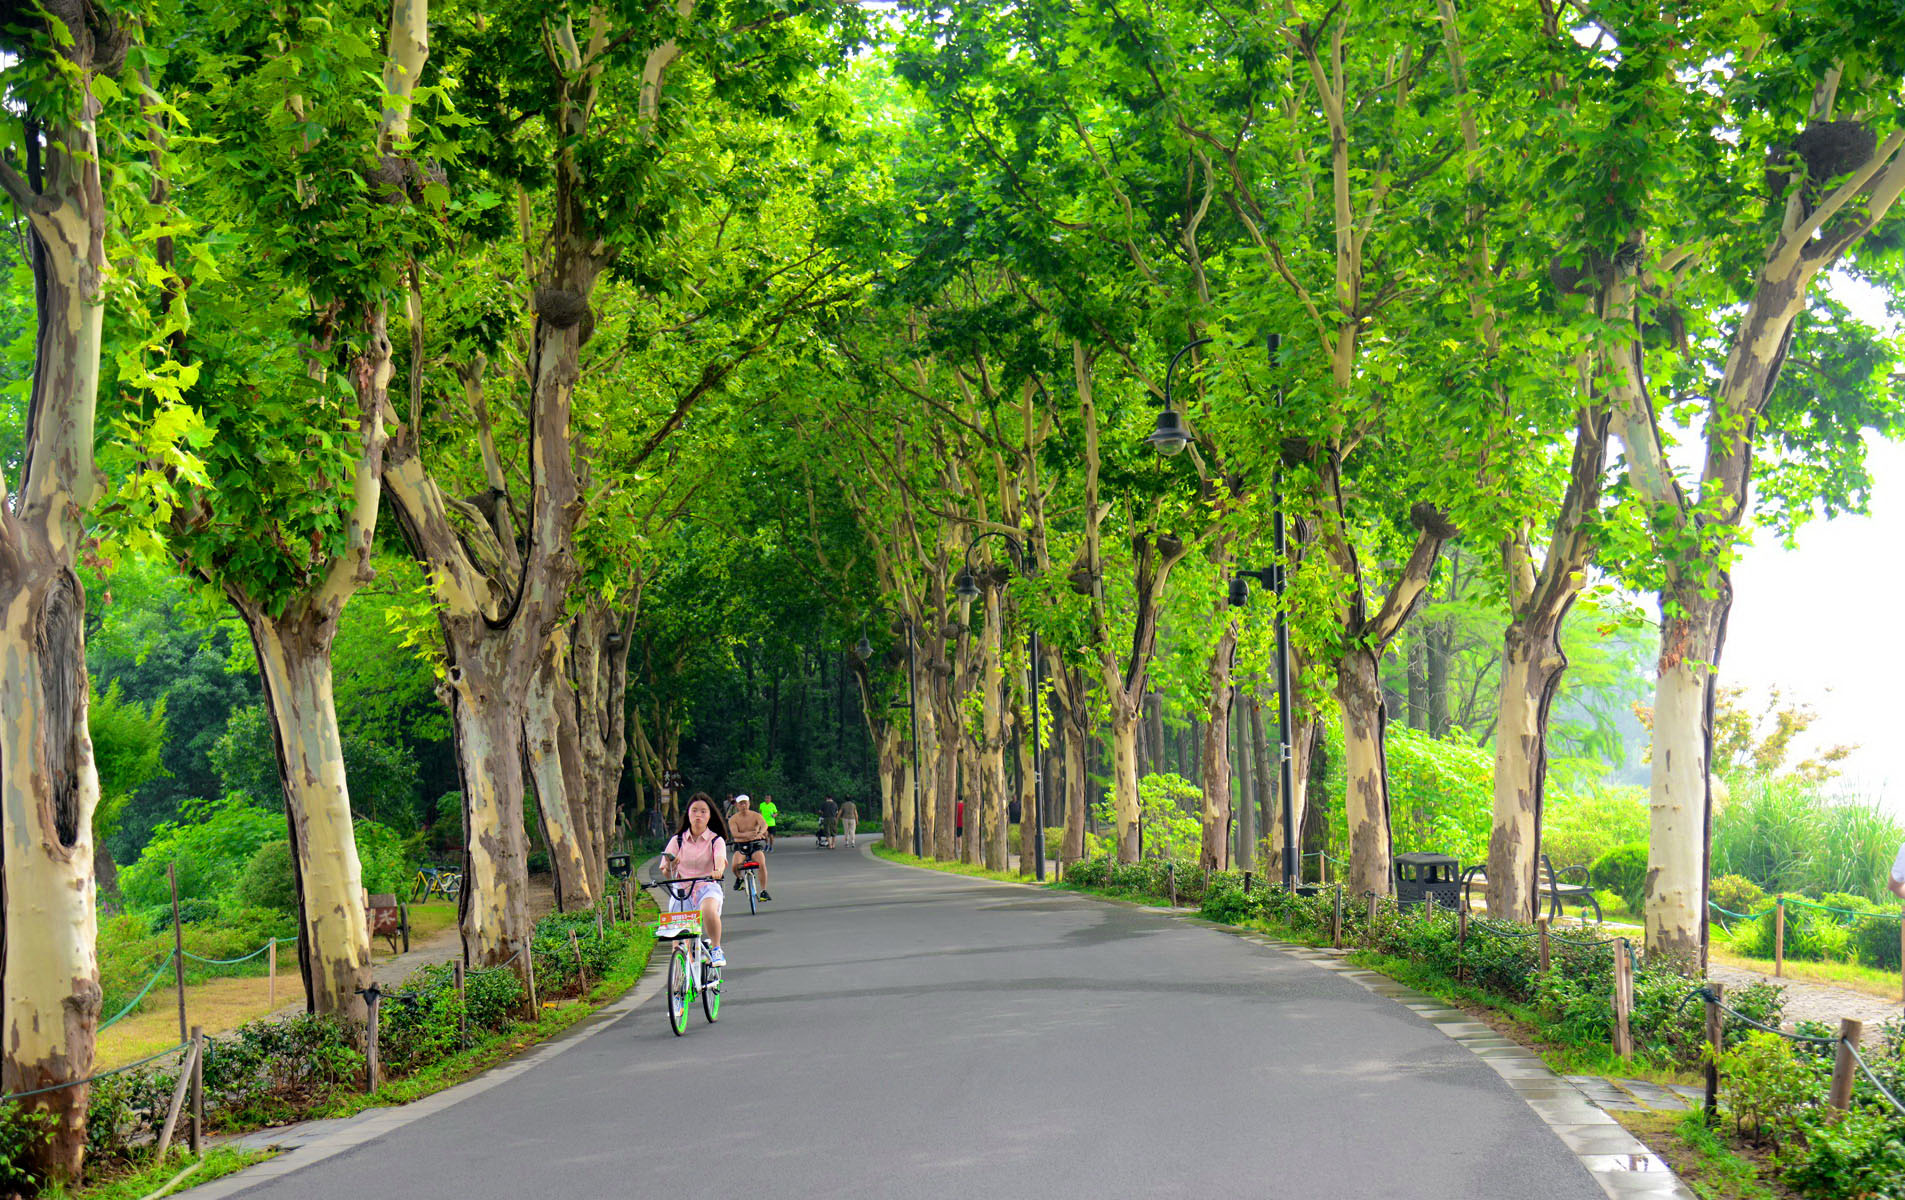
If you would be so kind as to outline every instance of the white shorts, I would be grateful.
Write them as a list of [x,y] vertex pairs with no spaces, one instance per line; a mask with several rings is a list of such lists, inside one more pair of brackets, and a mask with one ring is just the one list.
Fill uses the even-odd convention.
[[680,912],[701,911],[704,906],[703,901],[710,896],[715,900],[714,911],[717,916],[722,913],[723,895],[719,882],[705,881],[694,885],[687,899],[677,900],[673,891],[667,891],[667,912]]

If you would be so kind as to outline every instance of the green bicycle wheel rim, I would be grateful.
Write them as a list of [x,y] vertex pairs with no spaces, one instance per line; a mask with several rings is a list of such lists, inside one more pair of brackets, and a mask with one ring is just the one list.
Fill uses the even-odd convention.
[[686,952],[677,946],[671,960],[668,994],[668,1006],[671,1029],[678,1036],[685,1034],[688,1025],[689,997],[688,965]]
[[721,1003],[721,981],[718,972],[714,978],[702,992],[701,997],[706,1018],[709,1023],[713,1023],[718,1020]]

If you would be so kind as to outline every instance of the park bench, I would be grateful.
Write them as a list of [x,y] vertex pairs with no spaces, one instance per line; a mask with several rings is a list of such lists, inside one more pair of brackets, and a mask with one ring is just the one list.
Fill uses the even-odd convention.
[[[1604,922],[1604,914],[1589,880],[1587,867],[1578,865],[1555,869],[1548,854],[1540,855],[1540,887],[1547,895],[1550,920],[1563,916],[1565,904],[1577,904],[1584,910],[1591,908],[1597,925]],[[1478,864],[1464,872],[1461,881],[1462,903],[1470,904],[1473,887],[1479,883],[1484,889],[1488,883],[1485,868]],[[1572,881],[1578,876],[1579,882]]]
[[394,894],[364,894],[364,901],[370,936],[386,938],[393,954],[398,953],[399,940],[405,954],[411,950],[406,906]]

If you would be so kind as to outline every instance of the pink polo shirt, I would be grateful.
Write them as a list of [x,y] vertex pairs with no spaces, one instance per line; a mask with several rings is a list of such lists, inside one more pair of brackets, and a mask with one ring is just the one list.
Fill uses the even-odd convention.
[[715,875],[717,864],[725,862],[727,854],[725,841],[709,826],[699,839],[686,832],[670,839],[663,854],[675,856],[675,878],[709,877]]

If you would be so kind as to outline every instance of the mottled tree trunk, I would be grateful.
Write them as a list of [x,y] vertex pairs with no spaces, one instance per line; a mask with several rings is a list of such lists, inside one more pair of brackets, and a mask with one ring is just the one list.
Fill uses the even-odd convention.
[[1114,836],[1119,862],[1139,862],[1140,852],[1139,828],[1140,804],[1137,744],[1140,715],[1134,708],[1114,702],[1112,706],[1110,735],[1114,821]]
[[1004,712],[1004,678],[1002,658],[1004,592],[999,585],[987,588],[980,653],[983,663],[982,686],[982,730],[983,746],[980,765],[986,813],[984,829],[984,865],[991,870],[1004,872],[1009,866],[1009,794],[1006,786]]
[[465,961],[478,967],[497,966],[520,954],[512,965],[525,976],[530,930],[527,902],[527,850],[523,830],[522,724],[520,711],[506,697],[523,695],[529,680],[516,681],[503,665],[488,661],[501,655],[474,651],[454,656],[448,672],[455,748],[462,782],[467,839],[459,912]]
[[1356,894],[1388,895],[1391,890],[1391,827],[1386,775],[1383,759],[1383,704],[1376,659],[1369,651],[1357,646],[1338,659],[1337,697],[1343,723],[1346,775],[1346,805],[1351,855],[1350,889]]
[[[57,43],[65,61],[51,67],[89,89],[45,128],[41,178],[23,180],[9,163],[0,170],[0,182],[26,222],[36,288],[38,329],[17,496],[7,496],[6,463],[0,462],[0,875],[5,920],[0,922],[0,1091],[11,1093],[61,1085],[91,1075],[101,994],[97,959],[92,824],[100,790],[89,732],[83,590],[73,568],[87,513],[100,489],[92,450],[102,325],[104,206],[94,128],[98,105],[89,92],[96,41],[78,12],[48,4],[80,25]],[[25,1164],[58,1179],[76,1179],[86,1143],[87,1084],[34,1096],[25,1107],[52,1112],[56,1122],[49,1142],[25,1152]],[[29,120],[26,136],[39,140],[42,127]],[[42,102],[28,91],[31,113]],[[33,20],[21,9],[15,24]]]
[[1545,738],[1549,708],[1566,663],[1554,623],[1519,620],[1510,625],[1505,638],[1495,743],[1494,774],[1494,816],[1488,856],[1487,904],[1491,916],[1532,922],[1539,907],[1537,871],[1546,762]]
[[274,735],[298,893],[300,924],[299,956],[309,1012],[337,1014],[358,1022],[367,1018],[366,1001],[357,993],[371,982],[371,949],[362,878],[332,688],[331,650],[342,605],[297,603],[275,619],[250,602],[236,603],[251,635]]
[[589,861],[592,856],[592,831],[588,827],[590,799],[579,730],[574,713],[575,697],[563,664],[569,649],[569,637],[559,631],[550,638],[523,699],[524,744],[537,798],[539,822],[548,848],[558,909],[566,912],[589,908],[594,902]]
[[1718,597],[1706,597],[1696,584],[1667,591],[1667,604],[1677,604],[1684,615],[1663,619],[1652,733],[1653,765],[1650,792],[1650,848],[1646,887],[1646,941],[1649,958],[1661,957],[1691,971],[1704,970],[1707,950],[1706,892],[1709,872],[1711,795],[1709,790],[1715,677],[1713,666],[1720,660],[1731,597],[1731,583],[1722,572]]
[[1204,728],[1201,761],[1202,789],[1200,866],[1213,870],[1230,869],[1232,794],[1228,746],[1232,704],[1231,670],[1238,634],[1237,624],[1224,599],[1218,600],[1214,616],[1224,627],[1207,663],[1207,675],[1210,695]]

